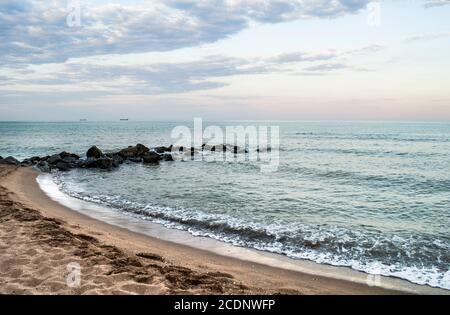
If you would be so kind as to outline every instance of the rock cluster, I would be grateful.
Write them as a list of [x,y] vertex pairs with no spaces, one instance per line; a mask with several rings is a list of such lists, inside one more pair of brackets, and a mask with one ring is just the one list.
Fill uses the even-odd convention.
[[21,163],[18,160],[11,156],[9,156],[5,158],[2,158],[0,155],[0,164],[7,164],[14,165],[18,165]]
[[134,146],[129,146],[116,152],[108,153],[103,153],[97,146],[93,146],[87,150],[85,159],[76,154],[64,151],[58,154],[42,157],[36,156],[26,159],[21,162],[11,156],[4,158],[0,157],[0,164],[7,164],[21,166],[33,166],[44,172],[49,172],[52,170],[66,171],[76,168],[99,169],[110,170],[117,167],[125,162],[130,162],[150,164],[156,164],[162,161],[173,161],[172,152],[190,153],[192,158],[195,152],[204,151],[219,152],[248,153],[247,150],[228,144],[214,146],[203,144],[201,148],[185,147],[162,146],[151,149],[142,144],[138,144]]
[[[165,150],[161,154],[141,144],[134,146],[130,146],[117,152],[109,153],[103,153],[97,146],[92,146],[86,153],[86,158],[83,158],[76,154],[64,151],[55,155],[41,157],[37,156],[26,159],[21,162],[12,157],[4,158],[0,157],[0,164],[7,164],[21,166],[33,166],[44,172],[49,172],[55,169],[61,171],[67,171],[76,168],[99,169],[110,170],[117,167],[126,161],[150,164],[158,163],[162,160],[169,161],[173,161],[172,155]],[[161,147],[156,149],[161,152]]]

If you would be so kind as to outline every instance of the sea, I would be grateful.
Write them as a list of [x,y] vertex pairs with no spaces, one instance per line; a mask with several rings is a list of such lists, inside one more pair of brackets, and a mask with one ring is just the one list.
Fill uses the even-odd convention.
[[[204,127],[215,125],[224,130],[228,126],[276,126],[279,130],[279,156],[276,171],[262,172],[260,163],[246,159],[165,161],[155,165],[126,163],[111,171],[76,169],[66,172],[52,172],[51,177],[65,195],[118,210],[145,222],[161,224],[168,228],[187,231],[195,236],[204,236],[235,245],[284,255],[294,259],[308,260],[327,265],[344,266],[370,274],[376,274],[404,279],[410,282],[450,290],[450,123],[401,122],[306,121],[223,121],[219,122],[203,122]],[[65,150],[82,155],[94,144],[106,153],[139,143],[151,147],[173,144],[172,132],[178,125],[193,128],[193,122],[136,122],[132,121],[100,122],[0,122],[0,155],[4,157],[12,155],[18,159],[55,154]]]

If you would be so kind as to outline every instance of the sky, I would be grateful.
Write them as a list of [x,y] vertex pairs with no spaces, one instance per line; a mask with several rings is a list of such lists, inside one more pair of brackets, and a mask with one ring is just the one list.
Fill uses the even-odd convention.
[[355,0],[135,0],[130,1],[80,0],[24,0],[18,1],[0,0],[0,120],[116,120],[120,118],[135,120],[190,120],[197,116],[207,120],[353,120],[450,121],[450,0],[395,0],[377,1]]

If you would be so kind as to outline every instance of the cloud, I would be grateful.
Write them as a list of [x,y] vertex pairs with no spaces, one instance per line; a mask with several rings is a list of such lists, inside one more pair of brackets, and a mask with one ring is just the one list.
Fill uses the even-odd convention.
[[[350,61],[354,62],[353,57],[376,52],[381,49],[381,45],[373,44],[342,51],[331,49],[315,52],[293,52],[265,58],[257,57],[247,59],[220,55],[210,56],[183,62],[150,62],[146,60],[130,65],[107,62],[99,63],[99,58],[79,59],[73,59],[67,62],[55,64],[31,65],[25,68],[16,68],[12,67],[0,69],[0,86],[3,91],[10,89],[21,92],[29,90],[34,90],[62,92],[75,90],[100,92],[112,94],[129,94],[150,95],[179,93],[220,88],[229,85],[224,78],[241,75],[262,75],[274,73],[281,73],[299,75],[323,75],[340,70],[365,71],[375,71],[373,70],[350,65]],[[306,64],[299,73],[299,68],[302,63]]]
[[319,17],[335,17],[350,13],[353,13],[365,8],[370,1],[360,0],[260,0],[227,0],[223,1],[195,0],[168,0],[169,5],[178,9],[188,12],[192,15],[205,20],[222,20],[232,16],[264,23],[275,23],[300,19]]
[[372,44],[368,45],[349,50],[343,52],[344,55],[352,56],[359,55],[364,55],[372,53],[378,52],[386,48],[386,46],[385,45],[377,44]]
[[270,62],[278,63],[282,64],[285,63],[302,62],[309,61],[320,61],[333,59],[337,58],[338,54],[335,50],[329,50],[329,51],[318,53],[295,52],[289,53],[285,53],[269,59]]
[[450,32],[438,32],[434,33],[420,34],[407,37],[404,41],[409,42],[419,41],[424,40],[428,40],[442,38],[448,37],[450,36]]
[[306,62],[322,61],[331,60],[339,58],[347,58],[359,55],[365,55],[377,52],[385,48],[385,45],[375,44],[371,44],[366,46],[360,47],[353,49],[344,51],[340,51],[331,49],[326,51],[313,53],[309,52],[293,52],[281,54],[268,60],[268,61],[281,64],[285,63]]
[[112,4],[99,5],[92,1],[81,1],[81,26],[69,27],[67,23],[67,17],[70,12],[66,1],[50,0],[46,1],[34,0],[24,0],[19,3],[14,0],[5,0],[0,2],[0,38],[1,46],[0,64],[16,65],[63,62],[69,59],[106,54],[123,54],[141,52],[167,51],[219,41],[247,28],[251,21],[261,23],[276,23],[298,19],[335,17],[356,12],[364,8],[369,0],[271,0],[203,0],[189,1],[161,0],[145,1],[135,4],[128,4],[122,1]]
[[448,0],[428,0],[424,5],[425,9],[426,8],[438,7],[450,4],[450,1]]
[[189,62],[169,63],[157,63],[146,65],[129,66],[119,65],[103,65],[75,63],[65,63],[51,71],[42,72],[45,65],[39,68],[25,76],[18,72],[9,75],[0,77],[0,85],[8,86],[12,83],[18,83],[23,86],[29,85],[33,86],[38,85],[44,87],[58,86],[62,88],[76,86],[81,89],[103,90],[109,93],[158,94],[171,93],[178,93],[196,90],[204,90],[222,87],[227,85],[214,79],[237,75],[260,74],[277,71],[267,64],[258,64],[245,59],[219,56],[211,56],[206,58]]
[[349,66],[345,64],[341,63],[325,63],[317,65],[308,67],[302,69],[308,72],[328,72],[336,70],[346,69],[350,67]]

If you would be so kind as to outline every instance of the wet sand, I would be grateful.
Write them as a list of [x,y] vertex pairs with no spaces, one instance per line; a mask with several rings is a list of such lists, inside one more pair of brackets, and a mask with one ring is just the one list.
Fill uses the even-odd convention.
[[[38,173],[31,169],[0,165],[0,293],[15,294],[397,294],[401,292],[366,285],[349,281],[313,275],[264,265],[221,255],[137,233],[93,219],[51,200],[39,187],[36,181]],[[73,262],[81,267],[80,286],[69,286],[67,280],[71,280]]]

